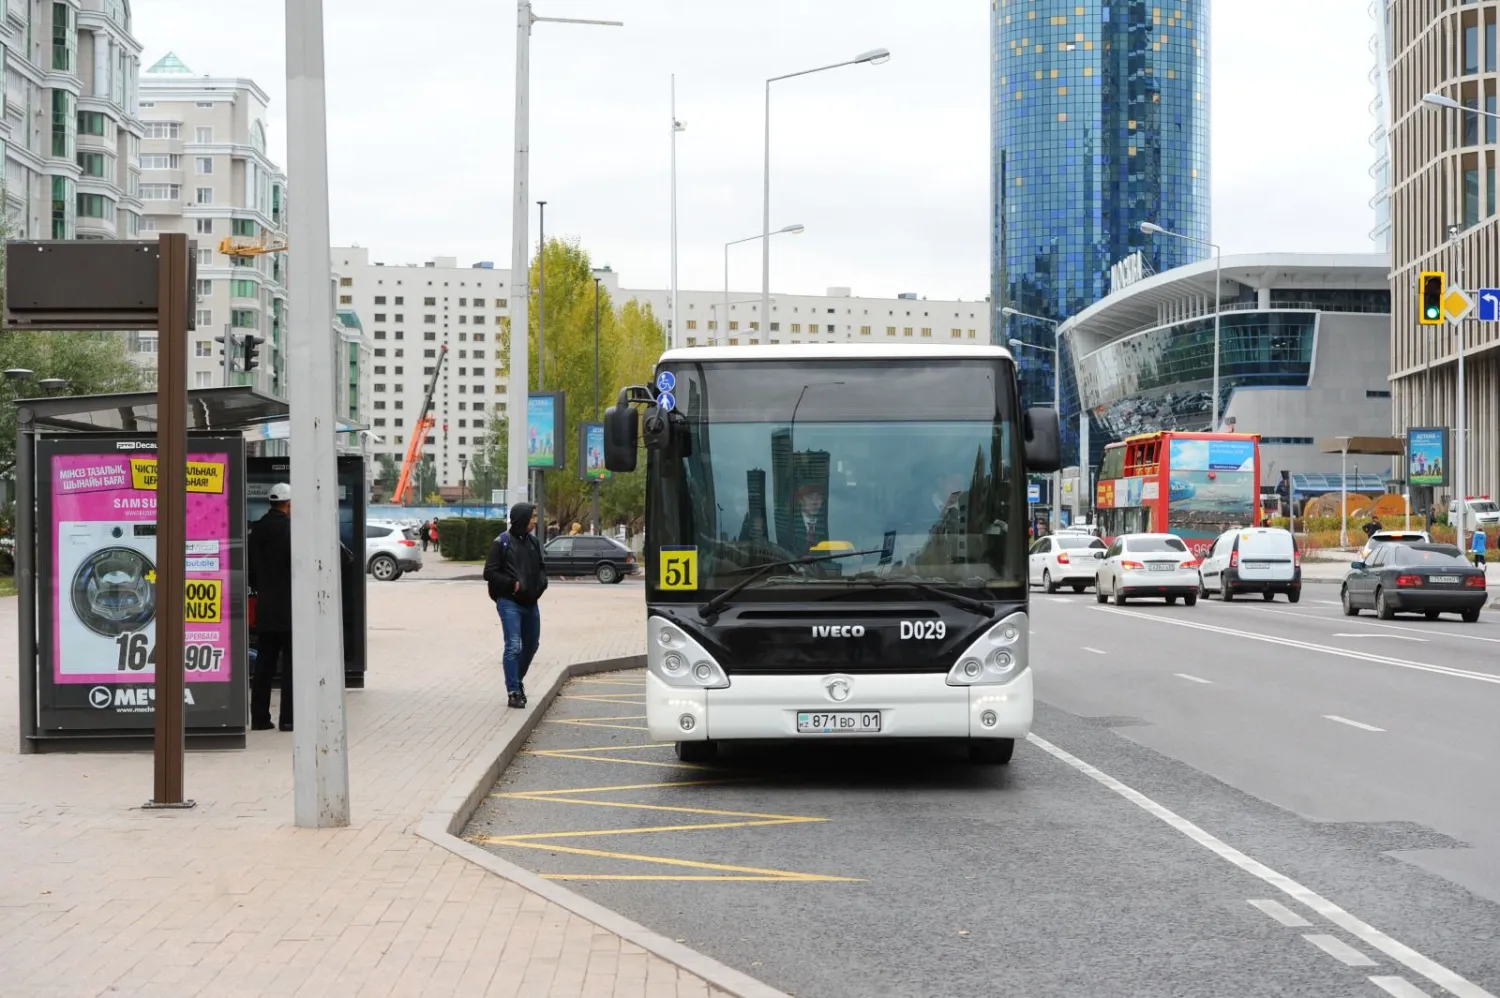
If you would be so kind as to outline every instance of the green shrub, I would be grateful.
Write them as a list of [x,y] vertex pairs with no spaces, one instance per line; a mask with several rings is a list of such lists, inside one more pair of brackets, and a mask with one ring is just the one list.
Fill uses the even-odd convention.
[[486,558],[494,541],[507,527],[506,521],[498,518],[484,518],[474,517],[466,519],[467,527],[465,554],[465,560],[482,560]]
[[465,549],[468,521],[463,518],[441,518],[437,522],[440,551],[443,557],[450,560],[460,560]]

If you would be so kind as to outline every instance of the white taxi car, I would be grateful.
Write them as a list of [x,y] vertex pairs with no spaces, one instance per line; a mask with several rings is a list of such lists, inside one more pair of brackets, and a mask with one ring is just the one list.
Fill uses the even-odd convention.
[[1145,597],[1162,598],[1169,604],[1174,604],[1180,596],[1188,607],[1196,604],[1199,591],[1198,562],[1182,539],[1172,534],[1143,533],[1117,536],[1107,549],[1099,567],[1096,586],[1096,599],[1101,604],[1112,598],[1115,606],[1123,606],[1128,599]]
[[1029,554],[1029,580],[1032,585],[1042,585],[1047,593],[1055,593],[1063,586],[1071,586],[1074,592],[1081,593],[1087,587],[1094,585],[1099,561],[1096,553],[1102,554],[1106,547],[1103,541],[1089,534],[1065,530],[1039,539],[1032,544]]

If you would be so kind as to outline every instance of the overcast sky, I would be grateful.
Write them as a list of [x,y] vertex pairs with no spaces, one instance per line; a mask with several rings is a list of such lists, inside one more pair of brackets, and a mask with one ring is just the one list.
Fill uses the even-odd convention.
[[[683,288],[721,288],[725,242],[760,232],[764,78],[833,62],[879,46],[894,53],[885,65],[850,67],[774,84],[772,122],[772,227],[801,222],[806,233],[778,237],[773,245],[773,290],[806,294],[846,285],[856,294],[980,298],[988,293],[988,1],[969,0],[537,0],[538,15],[623,20],[624,28],[537,24],[532,39],[531,198],[547,200],[547,232],[578,237],[597,263],[612,265],[626,288],[667,287],[669,274],[669,75],[676,73],[678,116],[688,127],[678,138],[679,282]],[[516,5],[508,0],[326,0],[332,240],[370,247],[377,261],[414,264],[438,255],[509,266]],[[1211,60],[1214,233],[1226,252],[1367,250],[1372,213],[1369,21],[1364,0],[1229,0],[1214,4]],[[283,0],[132,0],[145,67],[172,50],[197,74],[253,77],[272,97],[271,153],[285,163]],[[731,249],[732,285],[753,292],[760,288],[759,248],[748,242]]]

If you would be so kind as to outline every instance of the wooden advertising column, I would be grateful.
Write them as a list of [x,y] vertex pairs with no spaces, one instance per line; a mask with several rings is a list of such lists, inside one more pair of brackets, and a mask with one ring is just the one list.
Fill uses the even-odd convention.
[[[158,331],[157,452],[156,664],[154,677],[155,765],[153,795],[146,808],[186,808],[195,804],[184,797],[185,716],[184,633],[186,556],[187,369],[188,333],[195,325],[196,248],[184,233],[163,234],[155,241],[9,241],[6,245],[4,328],[48,331],[151,330]],[[34,661],[18,663],[21,669],[36,669]],[[18,537],[18,543],[33,544],[35,537]]]

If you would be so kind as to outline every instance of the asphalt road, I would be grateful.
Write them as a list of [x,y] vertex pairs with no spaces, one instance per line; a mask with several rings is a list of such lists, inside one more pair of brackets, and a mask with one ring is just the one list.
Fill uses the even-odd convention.
[[1033,736],[1007,768],[978,768],[944,749],[832,748],[730,753],[713,768],[684,766],[643,730],[639,673],[591,677],[573,683],[466,832],[476,842],[796,996],[1333,996],[1500,995],[1500,809],[1494,763],[1500,758],[1500,625],[1347,619],[1311,586],[1301,602],[1096,607],[1092,596],[1034,597],[1032,645],[1040,700]]

